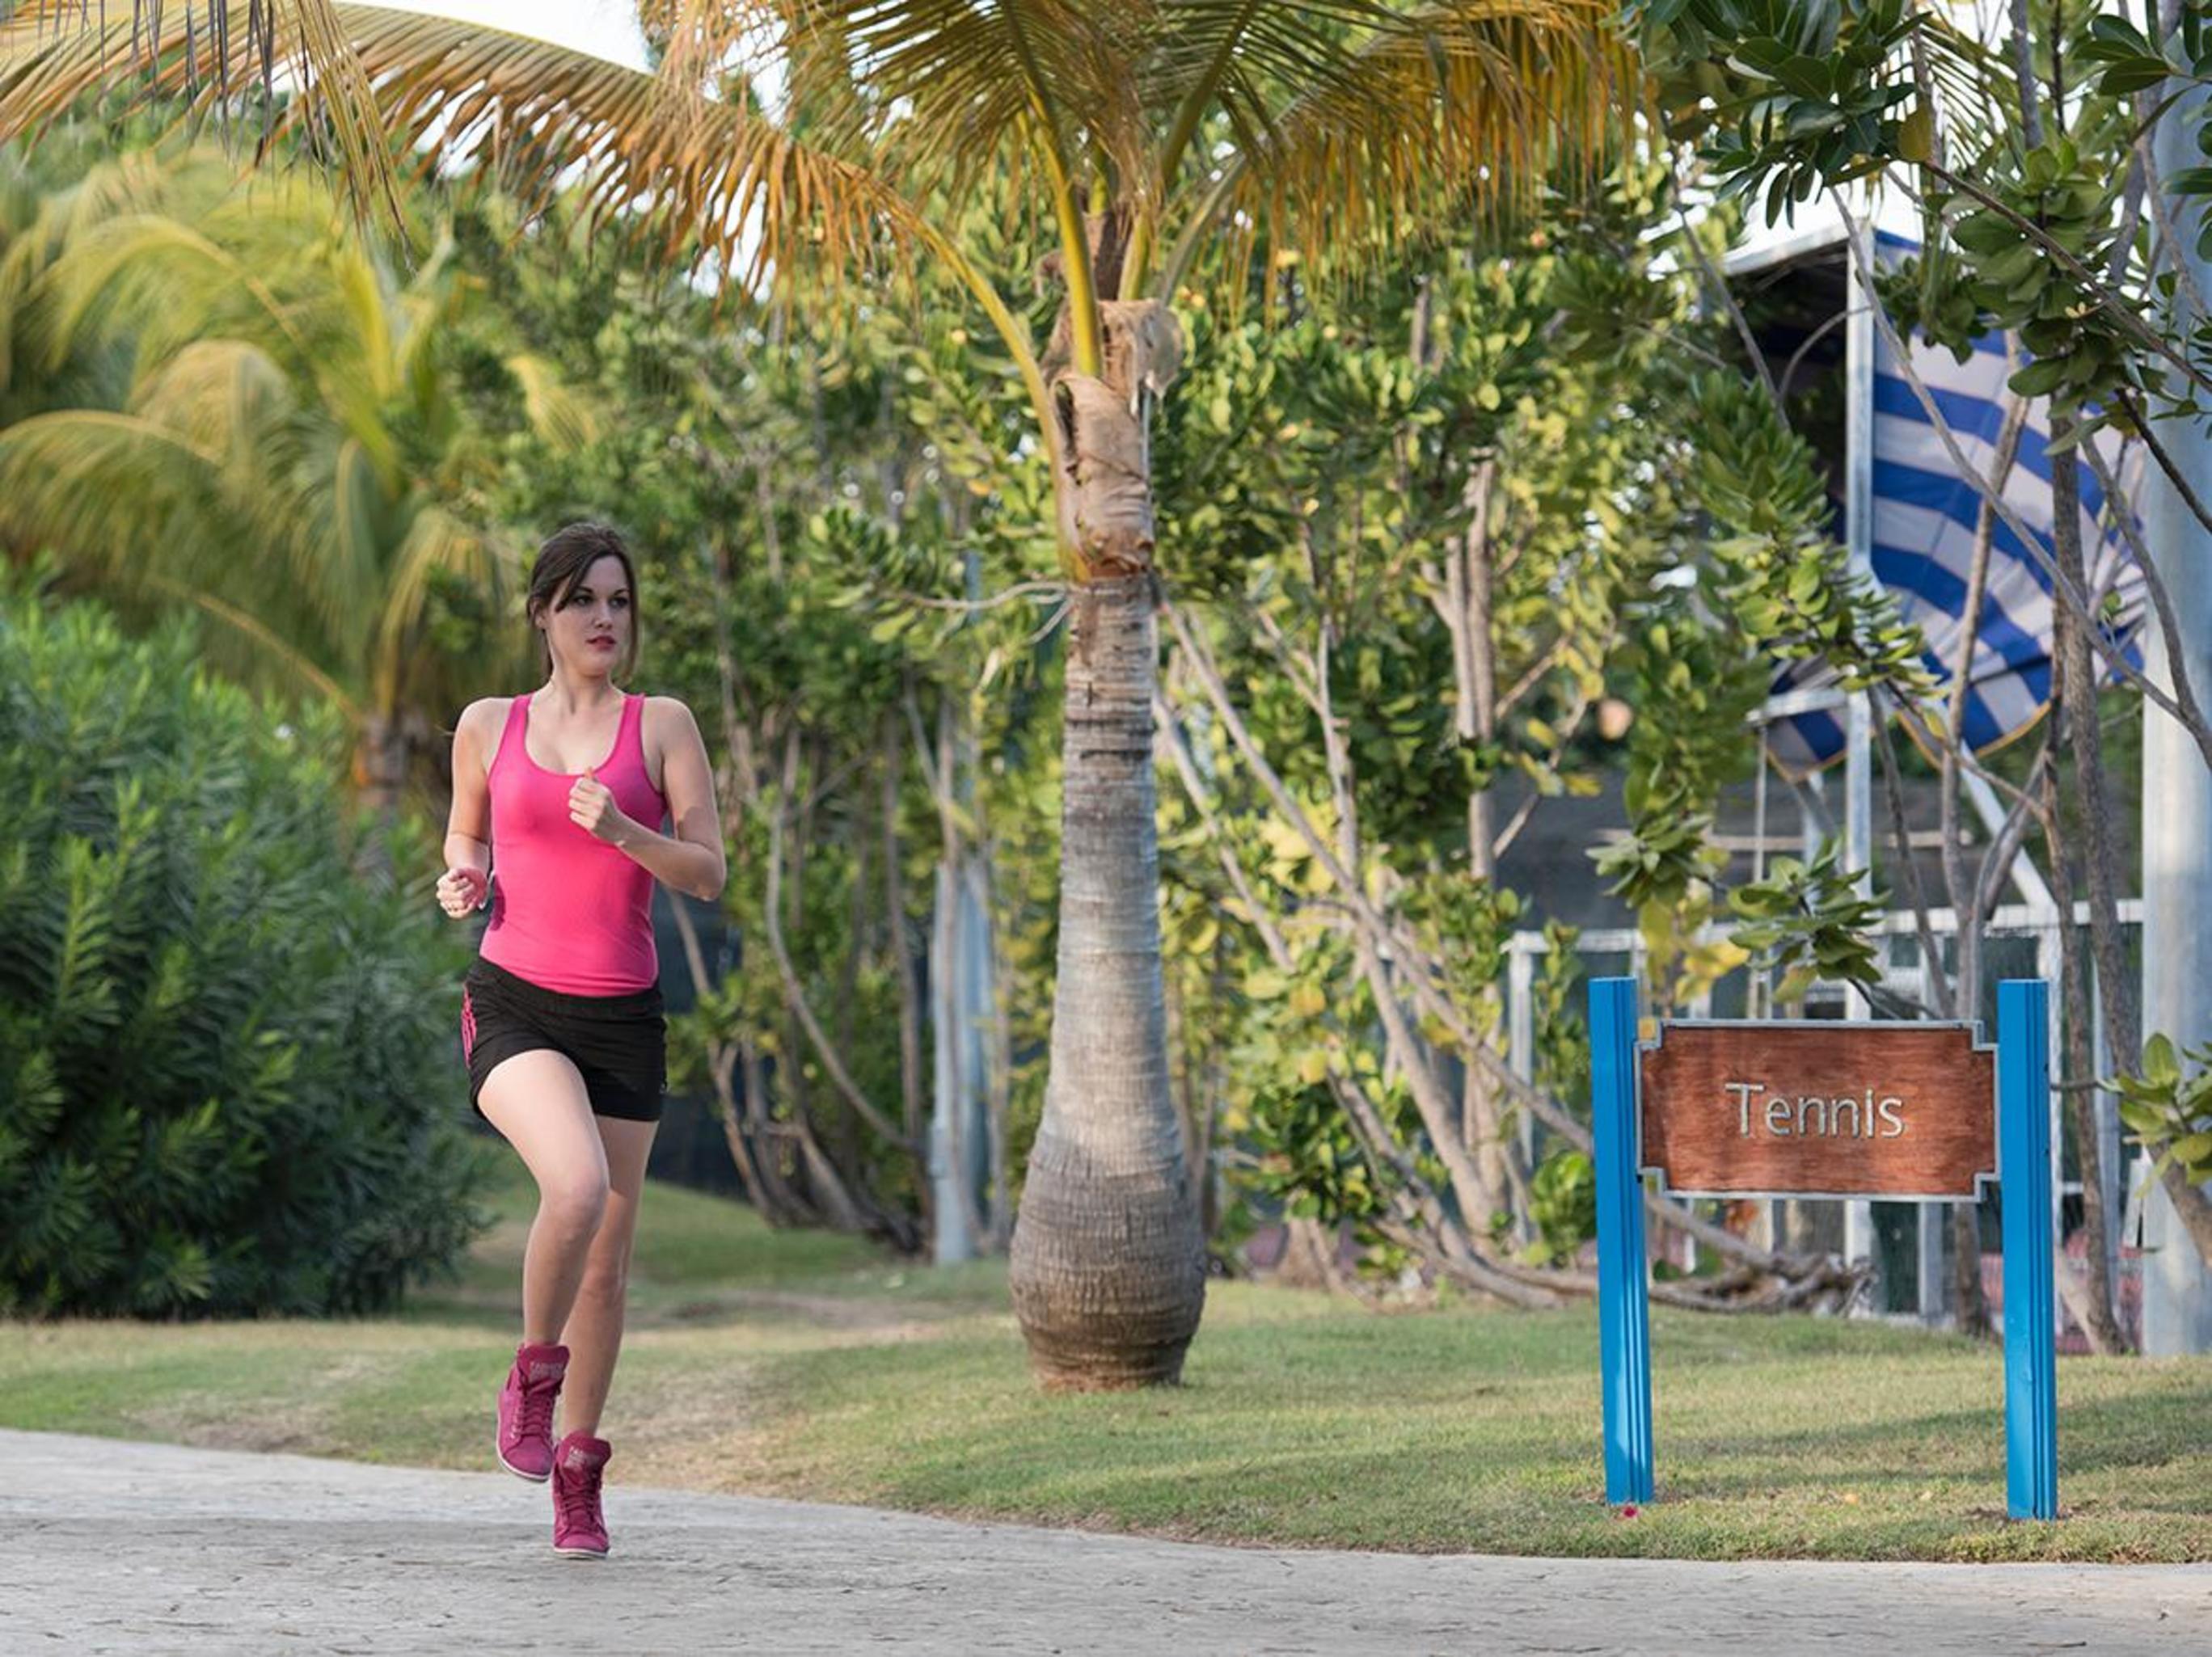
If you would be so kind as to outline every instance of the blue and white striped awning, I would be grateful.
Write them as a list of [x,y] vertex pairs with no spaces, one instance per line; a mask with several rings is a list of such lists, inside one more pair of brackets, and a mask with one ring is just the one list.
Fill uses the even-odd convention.
[[[1960,471],[1929,415],[1877,331],[1874,366],[1871,559],[1874,575],[1898,598],[1905,619],[1923,629],[1927,665],[1947,688],[1960,637],[1982,495]],[[1994,748],[2032,726],[2048,704],[2051,682],[2052,604],[2046,558],[2053,516],[2047,399],[2031,400],[2015,459],[2001,494],[2042,544],[2039,557],[2002,519],[1996,521],[1970,677],[1964,736],[1975,750]],[[1990,335],[1960,365],[1948,349],[1911,339],[1911,366],[1944,416],[1966,462],[1985,478],[1993,476],[2000,431],[2014,398],[2005,384],[2026,358],[2008,359],[2003,338]],[[2076,458],[2086,570],[2093,595],[2117,594],[2107,627],[2134,659],[2143,602],[2142,575],[2121,533],[2107,522],[2106,495],[2087,463]],[[1845,732],[1840,711],[1802,713],[1775,722],[1768,731],[1775,759],[1795,772],[1819,767],[1843,755]],[[2140,447],[2103,432],[2095,440],[2111,473],[2132,498],[2142,464]],[[1818,689],[1836,677],[1820,664],[1787,664],[1772,685],[1775,694]],[[1915,250],[1903,238],[1881,236],[1882,255],[1894,259]]]

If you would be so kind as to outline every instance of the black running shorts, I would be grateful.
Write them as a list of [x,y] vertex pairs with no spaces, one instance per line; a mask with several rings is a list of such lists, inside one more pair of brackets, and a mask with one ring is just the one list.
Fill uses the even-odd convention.
[[665,1029],[659,986],[614,996],[580,996],[548,990],[479,957],[465,976],[461,1020],[462,1052],[469,1073],[471,1105],[482,1115],[477,1096],[493,1069],[507,1059],[529,1051],[549,1050],[568,1058],[580,1074],[595,1115],[657,1122],[662,1114],[665,1076]]

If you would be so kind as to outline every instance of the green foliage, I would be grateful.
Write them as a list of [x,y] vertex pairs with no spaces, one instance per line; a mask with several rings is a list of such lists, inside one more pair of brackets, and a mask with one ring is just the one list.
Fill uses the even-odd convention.
[[[2212,51],[2201,0],[2181,7],[2179,28],[2161,50],[2124,15],[2092,9],[2024,9],[2014,15],[2028,38],[1994,49],[1936,10],[1885,0],[1635,0],[1632,7],[1677,137],[1699,141],[1727,195],[1763,198],[1770,223],[1819,190],[1896,168],[1917,173],[1927,255],[1911,277],[1884,284],[1897,319],[1958,350],[1976,333],[2013,333],[2034,359],[2012,379],[2015,391],[2094,411],[2092,422],[2135,428],[2151,396],[2181,411],[2198,408],[2212,334],[2180,304],[2172,273],[2152,275],[2142,241],[2118,246],[2133,150],[2145,122],[2187,87],[2212,82]],[[2212,167],[2173,168],[2160,184],[2196,213],[2212,195]],[[2199,246],[2212,256],[2212,224],[2199,224]],[[2199,123],[2198,143],[2212,156],[2212,131]],[[2028,100],[2035,106],[2037,142],[2029,143]]]
[[1746,722],[1761,702],[1776,660],[1815,659],[1834,665],[1847,689],[1882,689],[1907,703],[1932,693],[1920,630],[1900,621],[1895,600],[1869,577],[1852,573],[1844,548],[1831,534],[1832,509],[1818,460],[1765,388],[1742,375],[1714,372],[1695,377],[1684,390],[1698,431],[1691,465],[1711,538],[1694,588],[1649,608],[1645,625],[1625,655],[1635,675],[1634,702],[1641,716],[1632,731],[1625,798],[1631,821],[1626,838],[1591,853],[1613,894],[1636,907],[1649,952],[1649,968],[1665,1003],[1692,997],[1743,960],[1735,945],[1695,942],[1717,900],[1712,883],[1726,860],[1709,845],[1712,800],[1754,762]]
[[1586,1023],[1580,1010],[1585,970],[1577,948],[1579,929],[1552,920],[1542,930],[1547,946],[1530,985],[1535,1056],[1534,1081],[1571,1112],[1586,1115],[1589,1096],[1589,1047]]
[[[1779,657],[1834,661],[1848,683],[1916,698],[1927,689],[1918,635],[1872,585],[1850,575],[1820,462],[1760,385],[1744,376],[1691,372],[1701,335],[1687,284],[1641,265],[1656,247],[1687,268],[1663,185],[1628,167],[1594,201],[1566,203],[1510,257],[1436,255],[1343,307],[1279,265],[1264,285],[1272,324],[1197,309],[1192,369],[1158,436],[1164,547],[1188,618],[1200,614],[1243,717],[1317,836],[1336,847],[1356,816],[1362,885],[1443,969],[1440,986],[1482,1040],[1501,1037],[1504,948],[1529,906],[1471,865],[1468,800],[1583,792],[1621,755],[1586,719],[1599,695],[1626,701],[1627,838],[1596,854],[1608,884],[1637,911],[1661,1005],[1680,1005],[1749,958],[1727,928],[1712,803],[1755,762],[1749,726]],[[1339,1192],[1358,1145],[1348,1132],[1317,1138],[1323,1078],[1376,1050],[1370,989],[1330,934],[1335,883],[1272,803],[1242,792],[1238,755],[1171,660],[1169,679],[1243,880],[1285,926],[1297,964],[1241,980],[1270,1011],[1263,1035],[1241,1036],[1226,1066],[1229,1089],[1303,1102],[1237,1121],[1238,1136],[1263,1160],[1280,1149],[1266,1132],[1297,1131],[1299,1148],[1267,1178]],[[1588,1088],[1572,934],[1557,932],[1535,980],[1537,1075],[1553,1096],[1579,1106]],[[1449,624],[1470,537],[1490,558],[1494,728],[1470,736],[1455,698],[1462,672]],[[1209,951],[1243,907],[1213,867],[1219,841],[1180,816],[1180,786],[1167,786],[1164,878],[1205,892]],[[1848,933],[1867,916],[1814,881],[1803,926],[1764,914],[1779,962],[1862,971]],[[1325,668],[1328,708],[1348,763],[1350,813],[1332,775],[1321,707]],[[1420,1017],[1419,1035],[1437,1051],[1457,1045],[1443,1019]],[[1425,1132],[1407,1117],[1399,1149],[1421,1148]],[[1371,1163],[1357,1172],[1363,1187],[1397,1175]]]
[[1596,1230],[1596,1193],[1594,1165],[1586,1155],[1566,1146],[1555,1149],[1536,1168],[1531,1179],[1531,1217],[1540,1236],[1523,1253],[1530,1265],[1571,1264],[1583,1243],[1595,1237]]
[[[1922,307],[1917,316],[1929,337],[1964,357],[1974,335],[1996,328],[2012,329],[2033,360],[2010,378],[2010,388],[2022,397],[2054,397],[2075,405],[2120,386],[2136,391],[2145,382],[2136,361],[2139,346],[2081,301],[2082,284],[2075,270],[2051,255],[2054,243],[2079,265],[2103,269],[2116,236],[2114,185],[2104,155],[2084,152],[2074,138],[2060,137],[2026,151],[1998,206],[1965,208],[1950,225],[1951,257],[1920,281]],[[1936,275],[1948,273],[1972,307],[1943,300]]]
[[1624,841],[1591,851],[1600,875],[1613,882],[1608,890],[1639,911],[1680,905],[1712,877],[1721,860],[1705,839],[1713,822],[1707,803],[1750,764],[1744,721],[1762,698],[1768,670],[1735,631],[1710,623],[1688,605],[1674,604],[1651,615],[1623,652],[1633,673],[1633,703],[1644,714],[1631,727],[1624,794],[1631,827]]
[[[2189,88],[2212,84],[2212,6],[2201,0],[2182,0],[2174,27],[2160,47],[2154,47],[2126,15],[2109,13],[2093,16],[2075,54],[2077,64],[2095,65],[2097,89],[2107,99],[2122,102],[2139,94],[2151,93],[2162,101]],[[2167,171],[2160,179],[2166,191],[2186,202],[2198,217],[2197,257],[2212,259],[2212,218],[2205,210],[2212,202],[2212,167],[2200,166]],[[2212,128],[2199,120],[2195,137],[2200,153],[2212,158]]]
[[1255,1091],[1250,1104],[1247,1129],[1260,1148],[1248,1177],[1255,1193],[1279,1201],[1285,1212],[1293,1217],[1315,1219],[1332,1229],[1346,1222],[1362,1226],[1386,1211],[1387,1204],[1360,1144],[1329,1088],[1322,1083]]
[[2212,1180],[2212,1042],[2178,1052],[2173,1041],[2163,1033],[2154,1035],[2145,1044],[2139,1071],[2105,1083],[2119,1093],[2118,1113],[2135,1143],[2142,1145],[2157,1159],[2154,1173],[2176,1162],[2193,1184]]
[[1769,222],[1789,216],[1819,189],[1875,172],[1884,156],[1925,141],[1899,107],[1911,96],[1911,86],[1893,78],[1893,61],[1920,21],[1904,0],[1631,0],[1625,11],[1631,22],[1642,25],[1647,47],[1669,82],[1672,132],[1706,130],[1706,157],[1730,195],[1762,196]]
[[1745,920],[1730,935],[1745,950],[1765,952],[1764,966],[1784,973],[1774,994],[1784,1004],[1799,1000],[1816,980],[1872,985],[1879,977],[1879,956],[1870,933],[1883,913],[1881,902],[1857,891],[1862,872],[1840,868],[1840,845],[1831,837],[1809,861],[1784,857],[1775,859],[1765,879],[1738,887],[1729,894],[1729,907]]
[[1638,816],[1620,839],[1590,851],[1598,874],[1612,882],[1607,890],[1640,912],[1678,905],[1720,867],[1721,855],[1707,844],[1705,837],[1714,824],[1711,812],[1699,807],[1700,797],[1680,786],[1670,785],[1644,795],[1636,804]]
[[1922,660],[1923,640],[1918,628],[1900,622],[1896,600],[1869,576],[1852,574],[1844,548],[1828,532],[1832,516],[1824,476],[1809,445],[1788,422],[1764,389],[1741,375],[1715,373],[1699,377],[1691,394],[1698,418],[1697,468],[1699,497],[1717,531],[1712,550],[1719,569],[1717,596],[1731,610],[1737,635],[1759,647],[1760,656],[1822,659],[1836,667],[1847,690],[1883,685],[1905,701],[1931,693],[1935,686]]
[[1598,874],[1612,882],[1609,890],[1634,908],[1646,947],[1646,969],[1664,1005],[1687,999],[1741,960],[1732,948],[1695,941],[1712,912],[1713,884],[1726,860],[1707,841],[1714,822],[1710,803],[1754,762],[1745,721],[1763,696],[1769,668],[1739,630],[1709,620],[1700,607],[1677,599],[1656,609],[1622,653],[1633,672],[1632,699],[1640,713],[1630,732],[1624,798],[1630,821],[1623,839],[1590,850]]
[[1401,910],[1425,945],[1443,964],[1452,999],[1461,1007],[1479,1011],[1486,1023],[1494,1023],[1504,1014],[1502,984],[1511,935],[1524,913],[1525,901],[1516,891],[1456,871],[1436,871],[1409,882],[1401,899]]
[[[1375,1011],[1370,988],[1354,968],[1349,943],[1339,934],[1315,932],[1288,974],[1267,964],[1247,968],[1234,998],[1218,1001],[1236,1017],[1223,1060],[1235,1090],[1221,1128],[1241,1148],[1234,1162],[1235,1197],[1267,1212],[1314,1219],[1332,1231],[1347,1225],[1360,1250],[1363,1272],[1391,1277],[1407,1261],[1405,1248],[1379,1229],[1401,1178],[1392,1157],[1397,1156],[1433,1189],[1446,1183],[1441,1163],[1421,1142],[1418,1114],[1402,1079],[1385,1075],[1378,1053],[1348,1035],[1370,1029]],[[1368,1144],[1339,1098],[1332,1071],[1361,1090],[1389,1144]]]
[[392,1307],[410,1282],[453,1265],[472,1232],[483,1162],[463,1130],[453,1021],[460,958],[427,904],[357,877],[343,822],[340,731],[327,714],[289,727],[239,691],[202,677],[187,632],[128,643],[102,613],[84,604],[52,610],[22,592],[0,595],[0,1312],[159,1315],[359,1313]]

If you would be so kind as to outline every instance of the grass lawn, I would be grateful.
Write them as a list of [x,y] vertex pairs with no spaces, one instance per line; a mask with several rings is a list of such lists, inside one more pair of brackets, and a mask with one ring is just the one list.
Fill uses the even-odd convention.
[[[1724,1557],[2212,1560],[2212,1360],[2059,1361],[2061,1522],[2006,1522],[2001,1357],[1996,1349],[1916,1332],[1809,1319],[1720,1319],[1653,1309],[1658,1502],[1627,1520],[1602,1503],[1596,1321],[1589,1308],[1539,1315],[1459,1308],[1378,1315],[1313,1293],[1217,1284],[1182,1388],[1137,1395],[1042,1396],[1030,1383],[997,1264],[936,1272],[896,1264],[847,1239],[767,1231],[745,1209],[673,1187],[649,1193],[634,1278],[632,1325],[609,1423],[618,1481],[784,1496],[1219,1541],[1411,1550]],[[459,1284],[419,1296],[403,1317],[375,1321],[0,1325],[0,1424],[448,1466],[489,1468],[492,1398],[511,1345],[526,1193],[513,1185]]]

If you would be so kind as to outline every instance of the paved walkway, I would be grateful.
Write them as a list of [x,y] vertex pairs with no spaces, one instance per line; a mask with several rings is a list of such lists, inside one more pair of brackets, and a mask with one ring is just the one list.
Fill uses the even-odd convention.
[[510,1478],[0,1430],[0,1653],[746,1653],[1301,1654],[1570,1652],[2021,1654],[2056,1652],[2191,1654],[2212,1652],[2212,1566],[2137,1568],[1724,1564],[1347,1554],[1231,1549],[948,1521],[854,1508],[616,1487],[609,1500],[618,1553],[605,1564],[560,1561],[548,1551],[548,1497]]

